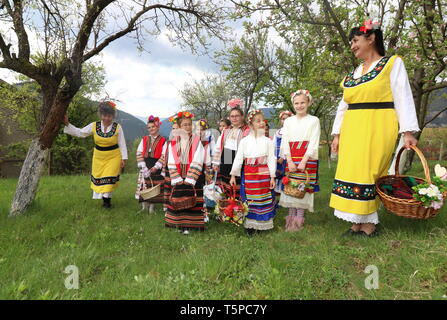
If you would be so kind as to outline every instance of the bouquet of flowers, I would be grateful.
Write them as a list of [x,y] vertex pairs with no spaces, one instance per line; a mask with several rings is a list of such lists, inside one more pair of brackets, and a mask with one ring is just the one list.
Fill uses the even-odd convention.
[[235,191],[233,187],[233,195],[223,200],[218,200],[218,205],[215,209],[215,212],[218,216],[218,220],[222,222],[229,222],[234,224],[238,226],[242,225],[245,219],[245,217],[248,213],[248,207],[247,203],[241,201],[236,199]]
[[440,209],[444,203],[444,199],[447,194],[447,169],[437,164],[435,167],[435,172],[436,176],[432,180],[431,184],[427,183],[419,184],[411,188],[416,192],[412,195],[414,199],[421,202],[425,208],[429,208]]
[[314,192],[314,188],[312,184],[308,183],[309,179],[308,178],[306,182],[300,182],[299,180],[292,178],[287,177],[289,176],[285,176],[282,178],[282,182],[284,186],[284,192],[289,195],[295,197],[299,198],[303,198],[305,195],[305,193],[312,193]]

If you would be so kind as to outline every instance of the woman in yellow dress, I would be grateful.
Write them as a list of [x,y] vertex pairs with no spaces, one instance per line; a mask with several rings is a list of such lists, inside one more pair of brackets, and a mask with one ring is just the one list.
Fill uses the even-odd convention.
[[98,111],[101,121],[94,122],[81,129],[76,127],[69,123],[68,116],[65,114],[64,123],[65,125],[64,132],[75,137],[84,138],[93,135],[95,146],[92,161],[91,188],[93,191],[93,199],[103,199],[103,207],[107,208],[111,208],[111,202],[112,194],[117,187],[120,177],[121,169],[124,168],[127,158],[128,160],[126,144],[122,128],[118,123],[113,121],[116,115],[116,106],[113,102],[107,101],[99,104]]
[[378,178],[387,174],[399,132],[403,135],[406,147],[418,144],[412,133],[419,131],[419,128],[412,93],[403,61],[399,56],[385,56],[382,32],[377,24],[367,20],[363,26],[352,29],[350,33],[351,49],[355,57],[363,61],[361,65],[345,77],[341,84],[343,91],[343,98],[339,105],[333,127],[332,134],[334,138],[332,144],[332,151],[338,154],[338,164],[330,201],[330,206],[335,209],[334,214],[339,218],[352,223],[352,227],[345,234],[350,235],[377,236],[376,226],[379,222],[377,211],[380,200],[376,197],[375,183]]

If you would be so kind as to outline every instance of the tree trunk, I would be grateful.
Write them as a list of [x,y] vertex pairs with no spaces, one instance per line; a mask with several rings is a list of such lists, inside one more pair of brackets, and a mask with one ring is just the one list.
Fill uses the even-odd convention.
[[43,170],[48,161],[51,146],[59,131],[64,115],[69,104],[76,91],[72,95],[67,97],[63,92],[57,90],[57,87],[49,86],[42,86],[42,99],[40,132],[38,137],[33,139],[22,167],[14,198],[10,210],[9,216],[17,216],[23,214],[27,208],[34,200],[40,178]]
[[43,148],[39,142],[39,138],[35,136],[30,146],[25,160],[22,167],[14,198],[10,210],[9,216],[17,216],[23,213],[30,204],[34,200],[40,178],[42,174],[49,153],[49,149]]

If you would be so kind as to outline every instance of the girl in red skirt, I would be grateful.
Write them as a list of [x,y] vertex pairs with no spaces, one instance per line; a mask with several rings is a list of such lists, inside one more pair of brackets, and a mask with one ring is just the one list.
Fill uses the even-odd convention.
[[289,209],[289,214],[286,218],[286,231],[294,231],[302,228],[304,224],[304,210],[314,212],[314,192],[319,192],[318,177],[318,151],[320,136],[320,123],[318,118],[308,114],[308,109],[312,102],[312,98],[308,90],[299,90],[291,94],[292,102],[297,115],[287,118],[284,122],[283,131],[283,135],[281,143],[281,153],[287,160],[285,173],[291,178],[295,179],[300,183],[305,183],[308,174],[310,179],[305,196],[301,199],[288,195],[283,192],[281,194],[279,205]]
[[258,110],[249,113],[248,120],[251,130],[249,135],[241,140],[237,153],[232,166],[230,185],[236,186],[236,177],[241,175],[242,166],[244,166],[241,181],[241,190],[240,194],[243,201],[247,201],[249,210],[248,214],[244,223],[247,233],[251,235],[256,232],[273,229],[273,219],[276,213],[276,205],[273,190],[275,186],[276,168],[276,159],[274,153],[273,141],[265,136],[265,126],[264,117],[262,111]]

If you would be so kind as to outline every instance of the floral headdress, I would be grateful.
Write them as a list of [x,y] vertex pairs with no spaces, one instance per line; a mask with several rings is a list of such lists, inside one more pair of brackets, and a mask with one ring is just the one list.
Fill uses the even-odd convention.
[[251,124],[252,121],[254,117],[255,116],[259,114],[263,115],[263,112],[260,110],[254,110],[250,112],[249,111],[247,118],[248,123]]
[[192,119],[194,118],[194,114],[188,111],[184,111],[186,112],[179,112],[173,116],[169,118],[169,121],[173,123],[177,123],[179,119],[184,118],[188,118]]
[[361,32],[365,34],[371,30],[375,30],[380,29],[380,23],[378,22],[374,22],[370,19],[365,21],[364,21],[363,25],[359,28]]
[[284,111],[281,111],[279,115],[280,120],[284,115],[288,115],[286,116],[290,117],[294,114],[290,111],[288,110]]
[[291,93],[291,100],[293,105],[293,100],[296,96],[300,95],[304,95],[308,98],[309,102],[309,107],[312,103],[312,96],[310,94],[309,90],[301,89],[300,89],[296,91]]
[[209,127],[208,123],[206,119],[200,119],[199,121],[199,125],[203,128],[208,129]]
[[160,117],[155,117],[152,115],[148,117],[148,121],[146,122],[150,123],[148,122],[153,122],[156,127],[160,127],[162,123],[159,118]]
[[114,102],[110,101],[104,101],[104,102],[114,109],[116,110],[116,104]]
[[239,98],[235,98],[230,100],[229,100],[227,104],[228,108],[230,111],[234,108],[238,107],[242,108],[244,104],[244,102]]

